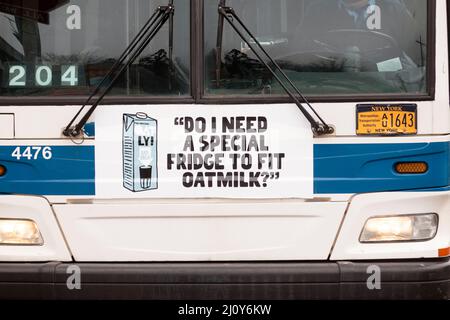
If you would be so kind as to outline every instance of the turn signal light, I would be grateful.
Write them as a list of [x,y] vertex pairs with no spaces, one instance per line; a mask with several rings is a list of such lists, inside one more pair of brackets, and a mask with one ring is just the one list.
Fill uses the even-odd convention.
[[438,253],[439,257],[446,257],[450,256],[450,247],[446,247],[448,248],[443,248],[438,250]]
[[397,163],[395,166],[395,171],[400,174],[422,174],[427,172],[428,170],[428,164],[425,162],[400,162],[402,163]]
[[0,165],[0,177],[5,175],[6,173],[6,167],[5,167],[2,165]]

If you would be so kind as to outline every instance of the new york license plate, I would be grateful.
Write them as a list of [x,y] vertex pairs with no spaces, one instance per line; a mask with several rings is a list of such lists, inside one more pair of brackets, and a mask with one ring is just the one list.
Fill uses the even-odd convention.
[[417,104],[400,104],[398,105],[357,105],[356,117],[357,119],[357,135],[412,135],[417,134]]

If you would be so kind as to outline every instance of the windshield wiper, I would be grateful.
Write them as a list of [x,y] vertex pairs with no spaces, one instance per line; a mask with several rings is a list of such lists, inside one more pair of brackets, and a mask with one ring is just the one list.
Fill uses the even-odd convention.
[[[84,127],[96,108],[113,87],[115,83],[123,73],[141,54],[161,29],[165,23],[169,20],[169,60],[169,70],[173,65],[172,59],[173,57],[173,21],[174,9],[173,0],[170,0],[168,6],[159,6],[138,33],[111,68],[106,75],[96,87],[84,104],[63,131],[63,135],[69,137],[76,137],[80,135]],[[73,125],[84,109],[100,91],[102,87],[109,79],[112,79],[105,88],[102,94],[98,97],[78,123],[74,127]],[[171,77],[169,82],[171,84]]]
[[[284,90],[295,103],[302,113],[310,123],[315,136],[320,136],[334,133],[334,128],[326,123],[311,105],[307,99],[281,68],[275,60],[271,57],[258,40],[238,16],[232,7],[226,7],[226,0],[220,0],[218,9],[219,15],[216,49],[216,85],[220,86],[221,71],[222,45],[223,40],[224,20],[226,20],[258,59],[269,71],[272,75],[279,83]],[[257,46],[273,65],[274,69],[263,59],[261,55],[244,35],[244,34],[233,21],[237,21],[240,26],[250,37]],[[317,119],[315,119],[311,113],[306,110],[296,95],[298,95],[314,114]],[[276,72],[280,72],[282,79],[283,77],[295,92],[295,93],[292,92]]]

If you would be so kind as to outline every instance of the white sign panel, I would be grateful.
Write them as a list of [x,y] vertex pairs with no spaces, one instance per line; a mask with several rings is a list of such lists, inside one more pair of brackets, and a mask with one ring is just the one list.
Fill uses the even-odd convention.
[[310,126],[295,105],[241,105],[237,106],[169,105],[135,106],[102,106],[95,112],[96,134],[95,144],[96,176],[96,196],[104,198],[287,198],[311,198],[313,193],[313,138]]

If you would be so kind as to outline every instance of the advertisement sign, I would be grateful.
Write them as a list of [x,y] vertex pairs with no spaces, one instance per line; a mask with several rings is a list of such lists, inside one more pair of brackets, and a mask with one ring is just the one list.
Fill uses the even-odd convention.
[[184,106],[153,105],[149,106],[102,106],[96,112],[95,167],[96,195],[103,198],[304,198],[310,198],[313,193],[313,138],[310,125],[302,116],[294,105],[273,105],[207,106]]

